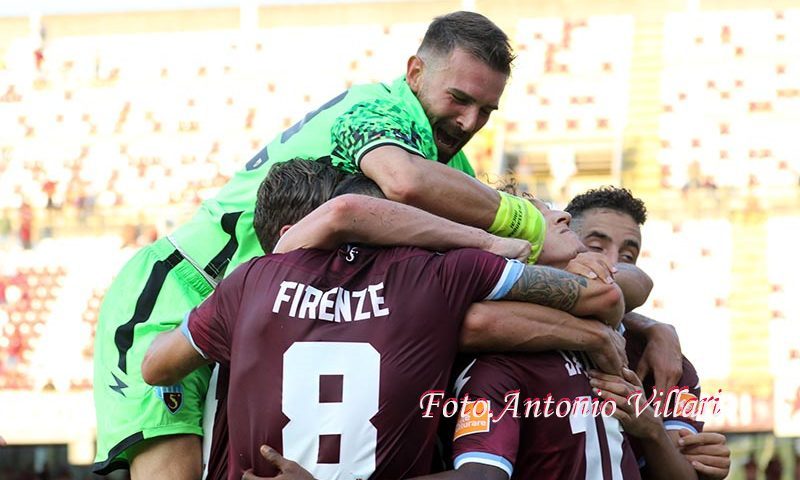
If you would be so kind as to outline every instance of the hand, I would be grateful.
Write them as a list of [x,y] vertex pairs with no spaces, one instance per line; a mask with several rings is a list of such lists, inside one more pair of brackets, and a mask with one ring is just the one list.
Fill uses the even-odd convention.
[[679,339],[675,327],[662,323],[656,323],[646,329],[647,344],[635,372],[639,378],[646,378],[651,371],[654,376],[654,385],[658,391],[665,392],[670,388],[678,384],[683,373],[683,361]]
[[686,429],[680,429],[679,433],[678,448],[691,464],[695,470],[705,478],[714,479],[724,479],[728,475],[730,468],[730,450],[726,445],[726,437],[718,433],[706,432],[695,434]]
[[500,237],[492,235],[492,240],[485,250],[489,252],[505,258],[518,260],[526,264],[531,251],[531,244],[526,240]]
[[1,435],[0,437],[0,447],[2,447],[7,446],[7,443]]
[[610,399],[617,404],[617,409],[612,416],[618,419],[627,433],[638,438],[655,438],[663,429],[663,422],[656,417],[654,409],[650,406],[644,406],[646,395],[642,395],[639,400],[639,412],[637,412],[634,399],[629,404],[628,399],[633,393],[643,391],[642,383],[633,371],[626,368],[622,370],[623,376],[611,375],[593,370],[588,371],[590,382],[595,392],[603,399]]
[[598,252],[582,252],[570,261],[565,269],[568,272],[591,279],[599,278],[603,281],[609,284],[614,282],[613,275],[617,271],[616,267],[609,263],[606,257]]
[[597,325],[601,339],[597,344],[597,348],[590,348],[586,350],[589,357],[602,372],[615,375],[621,375],[623,367],[627,367],[627,357],[625,349],[626,342],[624,337],[612,328],[599,322],[591,322]]
[[263,444],[260,448],[260,453],[262,457],[274,465],[280,471],[279,475],[272,477],[260,477],[253,474],[251,468],[244,472],[241,480],[314,480],[314,478],[310,473],[295,462],[284,458],[277,451]]

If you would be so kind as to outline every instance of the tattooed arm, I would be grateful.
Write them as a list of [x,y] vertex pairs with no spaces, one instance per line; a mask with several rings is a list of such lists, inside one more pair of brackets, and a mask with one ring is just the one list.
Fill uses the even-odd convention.
[[619,286],[615,283],[608,284],[598,279],[587,279],[556,268],[528,264],[519,278],[503,299],[533,303],[558,309],[579,317],[593,318],[615,327],[620,322],[624,313],[624,300]]

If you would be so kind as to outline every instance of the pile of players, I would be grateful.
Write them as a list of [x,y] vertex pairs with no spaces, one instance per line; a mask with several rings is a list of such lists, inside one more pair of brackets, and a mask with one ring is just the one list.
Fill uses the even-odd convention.
[[[687,387],[680,401],[696,400],[700,386],[694,368],[683,357],[673,328],[631,312],[646,300],[653,283],[635,264],[641,247],[640,227],[646,216],[644,205],[624,189],[604,188],[575,197],[564,213],[509,187],[500,192],[477,181],[462,148],[497,108],[514,60],[507,36],[488,19],[476,13],[457,12],[435,18],[403,75],[392,83],[354,86],[273,139],[215,197],[204,202],[192,221],[137,253],[114,280],[101,308],[96,338],[94,383],[98,425],[97,474],[128,467],[134,479],[258,478],[303,479],[499,478],[608,479],[726,477],[730,457],[723,435],[702,432],[702,424],[674,409],[663,415],[625,400],[637,390],[667,392],[673,386]],[[614,404],[614,414],[501,415],[516,393],[520,399],[602,400]],[[441,408],[425,416],[421,399],[432,391],[463,400],[455,424],[441,421]]]

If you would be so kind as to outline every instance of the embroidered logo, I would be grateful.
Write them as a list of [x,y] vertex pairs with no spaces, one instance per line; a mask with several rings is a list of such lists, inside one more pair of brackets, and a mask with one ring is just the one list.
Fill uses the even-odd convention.
[[181,408],[183,404],[183,388],[181,384],[177,384],[166,387],[155,387],[155,395],[162,399],[167,409],[173,414],[177,413]]

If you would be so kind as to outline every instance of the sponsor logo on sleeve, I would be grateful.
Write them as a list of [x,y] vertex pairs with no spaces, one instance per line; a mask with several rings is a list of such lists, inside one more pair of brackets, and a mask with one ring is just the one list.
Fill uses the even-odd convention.
[[463,404],[463,408],[459,416],[455,430],[454,436],[454,440],[464,436],[479,433],[490,432],[490,413],[489,402],[486,400],[477,400],[475,401],[468,401]]

